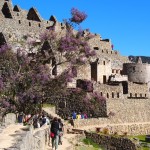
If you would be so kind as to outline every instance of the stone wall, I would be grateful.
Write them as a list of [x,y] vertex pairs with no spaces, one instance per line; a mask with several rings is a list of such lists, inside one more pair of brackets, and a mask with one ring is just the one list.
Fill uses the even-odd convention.
[[128,82],[128,92],[129,90],[128,97],[131,98],[147,98],[148,96],[149,91],[148,90],[148,85],[146,84],[137,84],[130,82]]
[[9,113],[5,115],[3,121],[4,121],[3,124],[8,125],[16,123],[16,114],[12,113]]
[[86,137],[91,139],[96,143],[100,145],[102,145],[108,149],[106,150],[136,150],[136,145],[130,140],[126,138],[117,137],[106,135],[102,135],[94,133],[91,133],[85,132]]
[[100,94],[101,92],[101,96],[103,96],[107,98],[108,99],[119,99],[124,98],[123,92],[123,88],[121,84],[116,86],[114,85],[101,84],[95,83],[94,86],[94,90],[99,92]]
[[[150,133],[150,117],[149,119],[150,113],[149,107],[150,105],[150,100],[148,99],[129,99],[119,100],[116,99],[112,100],[107,100],[107,106],[108,118],[96,118],[86,119],[74,120],[75,127],[80,128],[80,127],[89,126],[94,126],[93,131],[94,129],[95,131],[95,126],[103,128],[105,127],[108,128],[110,133],[112,133],[116,132],[120,134],[122,134],[125,132],[126,132],[131,135],[145,135]],[[112,115],[111,117],[112,111],[114,115]]]
[[149,110],[150,103],[150,99],[110,99],[112,100],[107,100],[107,111],[109,115],[109,112],[113,112],[115,113],[115,117],[114,115],[113,119],[116,123],[135,122],[149,122],[150,120],[149,115],[150,117],[150,108]]
[[46,144],[48,144],[48,136],[49,134],[48,129],[47,127],[43,127],[39,129],[37,129],[34,131],[28,131],[25,136],[21,138],[23,139],[15,145],[16,149],[17,150],[17,149],[24,150],[45,150],[46,148]]
[[123,72],[125,75],[129,75],[128,76],[129,81],[139,83],[148,83],[150,80],[150,64],[134,63],[127,63],[123,64]]
[[84,79],[91,80],[91,75],[90,71],[91,73],[91,68],[90,64],[85,64],[87,65],[83,65],[78,68],[77,69],[77,78],[80,79]]

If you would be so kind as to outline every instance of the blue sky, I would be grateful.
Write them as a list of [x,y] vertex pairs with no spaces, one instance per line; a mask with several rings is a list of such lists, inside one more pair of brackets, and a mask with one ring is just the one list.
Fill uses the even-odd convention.
[[100,34],[103,39],[111,39],[115,50],[119,50],[122,55],[126,56],[131,55],[150,56],[150,51],[149,53],[150,45],[150,0],[12,0],[13,4],[18,4],[22,8],[27,10],[32,7],[36,7],[39,12],[43,18],[48,20],[51,15],[56,15],[57,20],[61,22],[65,18],[70,18],[70,11],[72,7],[78,8],[80,10],[85,11],[88,16],[87,20],[81,24],[83,29],[89,28],[91,32]]

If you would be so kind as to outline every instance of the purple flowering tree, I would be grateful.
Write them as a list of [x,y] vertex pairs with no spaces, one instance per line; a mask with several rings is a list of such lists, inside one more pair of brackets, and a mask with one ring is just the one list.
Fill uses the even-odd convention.
[[[49,98],[62,97],[70,95],[67,89],[67,82],[71,81],[76,75],[75,69],[73,69],[90,61],[90,58],[95,56],[95,51],[91,50],[88,44],[88,40],[93,37],[89,34],[83,37],[83,31],[74,31],[72,23],[79,24],[85,20],[87,16],[84,12],[81,12],[77,9],[73,8],[71,11],[72,18],[67,22],[65,22],[66,27],[65,30],[65,34],[60,35],[55,29],[55,26],[51,27],[45,33],[41,34],[40,38],[41,42],[37,42],[32,39],[27,41],[29,49],[27,52],[24,48],[18,48],[16,53],[13,52],[11,48],[7,45],[1,46],[0,51],[0,100],[1,105],[6,108],[6,112],[14,111],[28,113],[33,113],[40,110],[41,104]],[[89,103],[85,103],[87,107],[95,107],[97,104],[92,101],[87,102]],[[56,68],[66,66],[59,74]],[[87,88],[92,90],[92,88],[88,81],[86,81]],[[94,99],[98,99],[95,94]],[[36,47],[36,52],[33,51]],[[44,47],[43,42],[45,45]]]

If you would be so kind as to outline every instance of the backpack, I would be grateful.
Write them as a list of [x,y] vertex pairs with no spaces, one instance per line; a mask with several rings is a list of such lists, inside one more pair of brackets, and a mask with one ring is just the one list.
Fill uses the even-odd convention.
[[42,120],[42,124],[45,124],[46,122],[46,118],[43,118]]

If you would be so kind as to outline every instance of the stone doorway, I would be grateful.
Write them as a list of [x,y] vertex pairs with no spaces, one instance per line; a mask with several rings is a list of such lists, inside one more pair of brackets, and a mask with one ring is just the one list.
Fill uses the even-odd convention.
[[91,80],[93,80],[97,82],[97,63],[95,62],[93,63],[91,63]]

